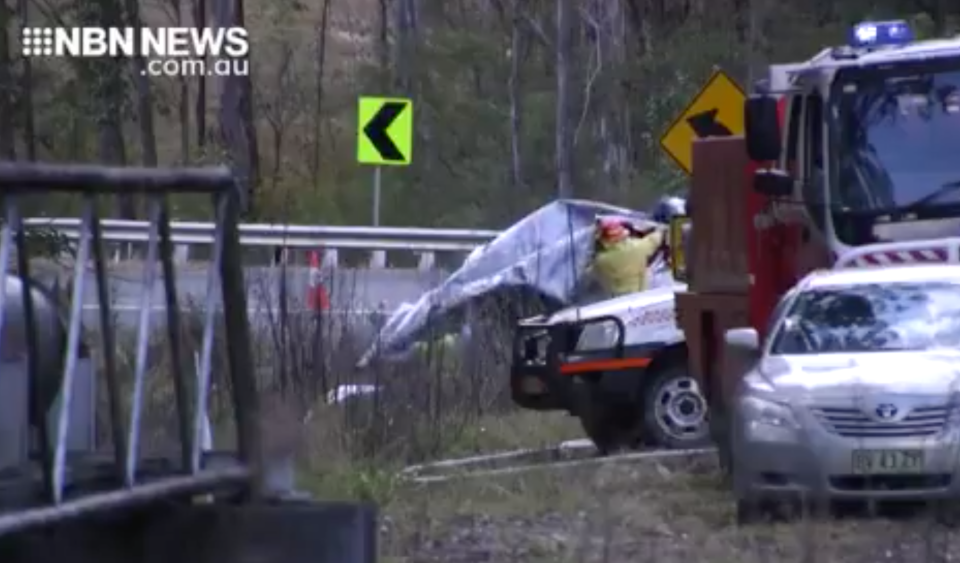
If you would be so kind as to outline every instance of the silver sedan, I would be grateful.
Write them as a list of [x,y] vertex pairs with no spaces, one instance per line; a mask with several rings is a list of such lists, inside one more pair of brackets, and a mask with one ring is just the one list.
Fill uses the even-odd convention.
[[767,340],[761,343],[755,330],[743,328],[726,332],[727,351],[748,355],[752,365],[735,396],[732,439],[733,475],[740,518],[750,518],[767,501],[810,495],[822,500],[916,500],[960,496],[960,410],[960,266],[941,265],[821,272],[807,277],[782,300],[775,311]]

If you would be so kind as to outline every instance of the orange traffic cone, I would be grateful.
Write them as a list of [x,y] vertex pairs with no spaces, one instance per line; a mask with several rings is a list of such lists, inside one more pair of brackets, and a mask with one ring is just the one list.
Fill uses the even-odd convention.
[[318,251],[309,251],[309,277],[307,299],[308,308],[313,311],[324,311],[329,309],[329,296],[326,289],[323,284],[320,255]]

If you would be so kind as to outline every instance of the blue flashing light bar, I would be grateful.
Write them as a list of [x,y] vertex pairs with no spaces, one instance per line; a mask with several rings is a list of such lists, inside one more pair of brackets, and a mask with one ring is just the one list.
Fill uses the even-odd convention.
[[914,35],[912,30],[906,22],[901,20],[881,22],[865,22],[858,24],[852,28],[849,41],[850,46],[856,48],[864,48],[905,45],[914,41]]

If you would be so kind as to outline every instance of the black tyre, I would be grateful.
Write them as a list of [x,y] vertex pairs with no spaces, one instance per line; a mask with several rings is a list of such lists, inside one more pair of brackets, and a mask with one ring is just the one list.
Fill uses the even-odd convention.
[[767,519],[767,514],[765,505],[758,501],[751,499],[736,499],[736,523],[740,526],[746,526],[762,522]]
[[688,372],[686,359],[678,359],[648,374],[648,381],[645,387],[643,398],[643,428],[646,443],[670,449],[683,449],[701,447],[710,443],[710,429],[708,421],[706,401],[695,378]]
[[599,385],[592,381],[584,380],[579,380],[575,383],[576,387],[575,397],[576,403],[575,412],[587,437],[593,442],[598,451],[599,455],[604,456],[614,453],[626,447],[634,447],[636,440],[635,423],[631,424],[629,420],[624,420],[625,409],[613,404],[604,397]]

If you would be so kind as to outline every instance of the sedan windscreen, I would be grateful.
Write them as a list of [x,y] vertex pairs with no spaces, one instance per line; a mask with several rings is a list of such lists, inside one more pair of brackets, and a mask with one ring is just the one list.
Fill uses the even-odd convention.
[[842,287],[824,287],[808,290],[798,296],[774,337],[771,353],[776,355],[838,353],[944,349],[960,350],[960,285],[946,282],[868,284]]

